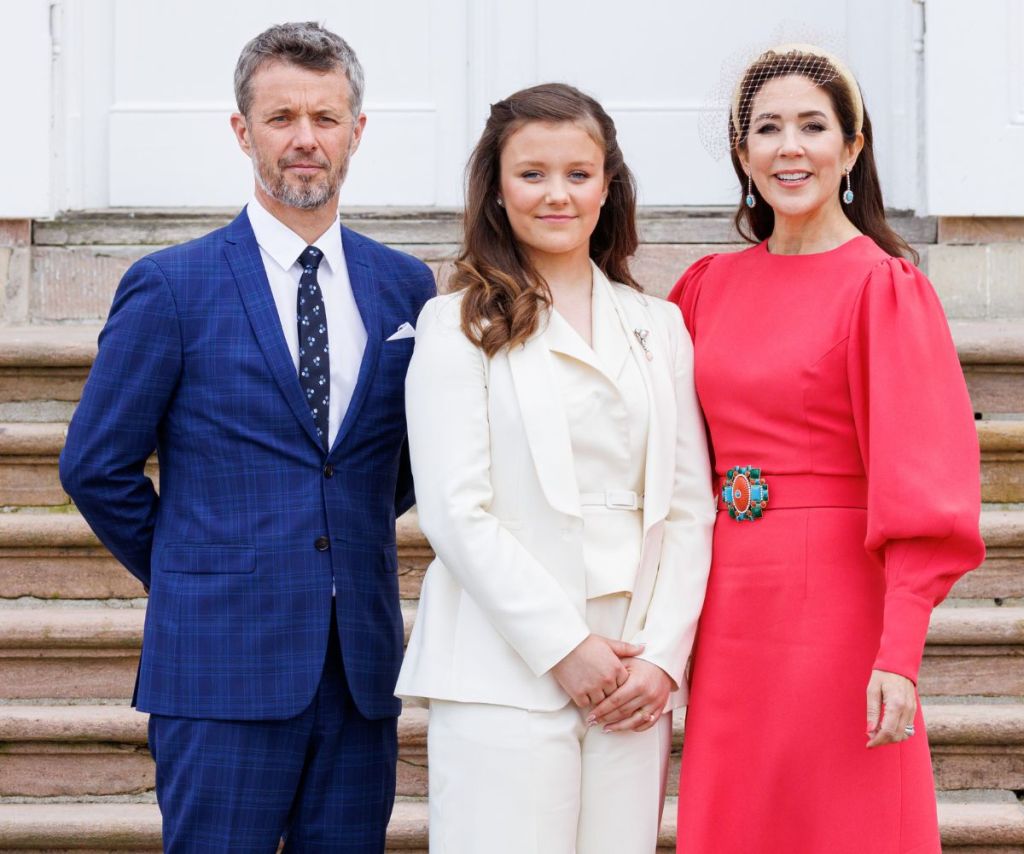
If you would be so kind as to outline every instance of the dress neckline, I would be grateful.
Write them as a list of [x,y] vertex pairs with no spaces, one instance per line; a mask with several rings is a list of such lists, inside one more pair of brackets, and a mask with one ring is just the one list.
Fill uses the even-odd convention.
[[871,240],[870,236],[863,234],[859,234],[840,244],[832,249],[821,252],[811,253],[789,254],[775,254],[768,250],[768,239],[763,240],[758,247],[762,254],[773,259],[787,260],[794,259],[809,259],[822,258],[839,253],[862,240]]

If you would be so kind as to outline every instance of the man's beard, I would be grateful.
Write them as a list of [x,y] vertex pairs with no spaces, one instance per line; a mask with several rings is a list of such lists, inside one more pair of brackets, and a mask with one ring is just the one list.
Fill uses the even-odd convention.
[[[294,157],[278,161],[273,167],[264,160],[261,153],[256,149],[256,156],[252,159],[255,178],[264,191],[277,201],[285,205],[305,210],[313,210],[321,207],[336,195],[347,171],[347,158],[340,168],[333,172],[326,158],[308,156]],[[327,170],[322,176],[299,176],[300,186],[296,187],[287,181],[285,170],[293,162],[313,162]]]

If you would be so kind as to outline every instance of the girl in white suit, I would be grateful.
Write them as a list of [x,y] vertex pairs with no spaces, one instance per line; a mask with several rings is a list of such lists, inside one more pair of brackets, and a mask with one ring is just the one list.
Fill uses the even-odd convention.
[[[656,846],[671,737],[671,709],[686,703],[685,669],[706,587],[714,509],[704,429],[692,383],[692,347],[676,306],[644,296],[626,266],[637,247],[634,182],[617,144],[614,124],[598,103],[570,86],[552,83],[523,90],[494,105],[469,165],[464,244],[448,294],[430,301],[420,315],[406,389],[409,437],[421,527],[438,555],[425,576],[417,618],[397,688],[400,697],[429,702],[430,848],[433,854],[652,854]],[[590,711],[606,698],[614,711],[597,726]]]

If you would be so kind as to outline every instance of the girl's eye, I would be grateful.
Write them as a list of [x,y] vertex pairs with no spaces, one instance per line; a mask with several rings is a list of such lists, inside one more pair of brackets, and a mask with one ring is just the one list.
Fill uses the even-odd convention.
[[541,178],[541,173],[536,170],[530,170],[522,173],[521,177],[526,180],[535,180]]
[[587,172],[580,170],[575,170],[568,174],[570,178],[575,181],[584,181],[590,176]]

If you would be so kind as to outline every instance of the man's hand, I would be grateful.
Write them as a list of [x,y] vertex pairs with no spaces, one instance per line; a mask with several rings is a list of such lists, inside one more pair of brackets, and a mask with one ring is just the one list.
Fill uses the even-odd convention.
[[914,683],[902,675],[873,669],[867,690],[867,747],[871,748],[886,744],[897,743],[909,737],[904,727],[913,726],[917,705],[917,699]]
[[628,680],[596,707],[588,718],[588,724],[602,725],[609,733],[627,730],[640,732],[650,728],[657,722],[672,690],[672,680],[660,667],[647,661],[633,658],[625,661],[624,665],[629,673]]
[[637,655],[643,651],[644,647],[591,634],[565,657],[552,668],[551,672],[576,705],[581,708],[597,705],[627,679],[628,673],[621,659]]

